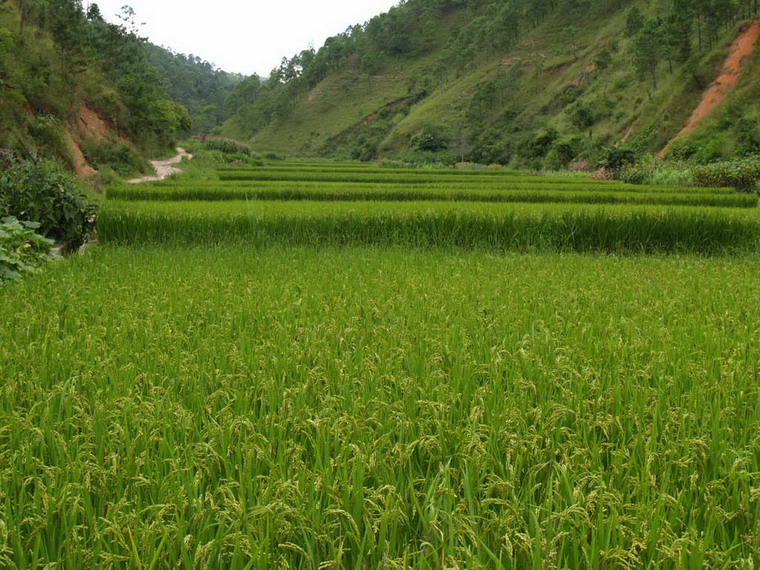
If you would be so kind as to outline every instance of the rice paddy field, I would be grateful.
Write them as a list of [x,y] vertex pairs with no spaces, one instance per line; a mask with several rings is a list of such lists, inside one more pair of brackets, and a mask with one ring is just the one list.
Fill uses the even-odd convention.
[[[0,293],[0,568],[732,568],[755,569],[760,559],[760,216],[750,197],[725,189],[649,188],[571,179],[543,179],[513,172],[395,171],[352,164],[288,163],[246,171],[220,171],[214,180],[178,180],[110,191],[99,220],[100,245]],[[578,195],[675,196],[691,202],[610,203],[552,200],[550,196]],[[469,195],[540,194],[547,200],[471,200]],[[699,202],[705,196],[742,199],[724,204]],[[386,177],[376,184],[356,180],[358,174]]]

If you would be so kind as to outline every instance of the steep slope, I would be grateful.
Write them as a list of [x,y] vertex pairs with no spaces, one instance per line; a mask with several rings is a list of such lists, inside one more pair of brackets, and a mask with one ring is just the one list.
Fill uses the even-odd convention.
[[741,77],[746,60],[751,57],[760,38],[760,23],[756,20],[742,27],[738,36],[732,43],[727,58],[719,75],[704,94],[699,104],[692,113],[687,123],[676,136],[665,148],[657,154],[661,158],[666,156],[672,144],[680,137],[697,129],[702,121],[708,117],[723,103],[736,86]]
[[[318,52],[303,52],[277,70],[222,129],[225,134],[249,139],[255,148],[292,154],[323,155],[354,158],[496,162],[535,167],[562,167],[573,161],[599,162],[610,156],[610,148],[625,147],[634,153],[657,152],[679,132],[716,76],[741,26],[753,15],[751,4],[742,2],[717,13],[713,4],[701,2],[684,7],[679,0],[583,3],[560,0],[540,5],[526,0],[490,1],[411,0],[382,16],[329,41]],[[713,145],[698,158],[705,159],[741,152],[760,151],[760,137],[751,135],[740,146]],[[412,46],[392,55],[372,39],[375,27],[392,44],[395,29],[406,29]],[[736,94],[760,81],[750,62],[745,76],[737,87]],[[722,136],[720,129],[705,120],[695,132],[709,139]],[[312,68],[320,58],[332,63],[314,74]],[[744,115],[747,102],[737,111]]]
[[28,159],[55,159],[83,176],[92,175],[97,168],[110,167],[122,174],[150,168],[142,155],[161,153],[172,147],[178,132],[189,129],[189,118],[185,109],[168,98],[157,72],[147,61],[144,41],[127,28],[106,23],[93,3],[86,14],[79,0],[39,0],[35,2],[0,3],[0,149]]

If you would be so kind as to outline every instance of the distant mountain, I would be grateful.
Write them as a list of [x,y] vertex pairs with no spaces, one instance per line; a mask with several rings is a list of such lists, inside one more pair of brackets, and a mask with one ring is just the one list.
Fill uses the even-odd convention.
[[177,53],[169,49],[151,44],[146,44],[149,63],[157,69],[163,80],[165,88],[171,99],[186,107],[192,120],[192,133],[206,133],[223,123],[229,116],[225,103],[231,92],[245,77],[239,74],[229,73],[196,56]]
[[[578,161],[600,162],[614,147],[639,154],[660,152],[682,129],[712,83],[717,79],[735,40],[756,15],[756,1],[700,0],[408,0],[387,12],[330,39],[319,50],[306,50],[283,62],[265,83],[255,76],[240,83],[227,101],[233,114],[220,130],[222,135],[248,140],[256,149],[299,155],[318,155],[359,159],[398,158],[414,161],[472,161],[534,167],[562,167]],[[740,60],[735,89],[722,83],[718,90],[726,100],[710,108],[704,119],[668,147],[670,156],[703,160],[760,151],[760,59],[753,55]],[[758,39],[748,32],[745,43]]]

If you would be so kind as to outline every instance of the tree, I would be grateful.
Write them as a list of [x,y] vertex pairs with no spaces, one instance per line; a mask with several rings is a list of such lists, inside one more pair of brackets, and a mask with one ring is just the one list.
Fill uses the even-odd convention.
[[647,20],[637,34],[632,45],[634,63],[639,73],[643,75],[648,73],[651,77],[654,89],[657,90],[657,66],[663,51],[664,41],[662,21],[659,18]]
[[638,7],[639,6],[633,6],[628,12],[626,19],[625,31],[625,35],[631,37],[636,35],[641,29],[644,26],[645,20]]

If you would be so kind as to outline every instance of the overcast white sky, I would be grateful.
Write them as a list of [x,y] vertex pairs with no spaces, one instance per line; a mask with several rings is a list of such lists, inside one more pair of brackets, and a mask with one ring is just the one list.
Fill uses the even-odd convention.
[[97,3],[107,21],[118,22],[115,16],[126,3],[136,11],[136,22],[145,24],[140,27],[140,35],[149,39],[153,43],[171,48],[177,52],[196,55],[215,64],[226,71],[267,76],[273,67],[278,66],[283,56],[289,57],[312,45],[318,50],[327,38],[344,31],[351,25],[361,23],[397,4],[398,0],[217,0],[211,1],[189,0],[83,0],[83,6]]

